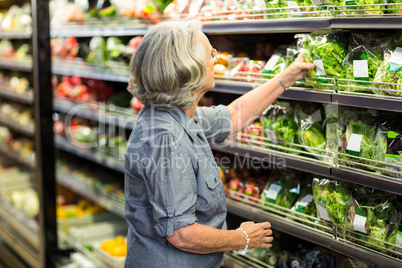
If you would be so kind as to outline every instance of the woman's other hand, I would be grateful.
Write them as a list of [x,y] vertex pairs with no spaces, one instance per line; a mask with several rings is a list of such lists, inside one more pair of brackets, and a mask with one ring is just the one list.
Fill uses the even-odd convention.
[[269,222],[255,223],[251,221],[249,222],[243,222],[240,226],[247,234],[249,238],[250,239],[248,248],[268,248],[272,247],[272,243],[273,239],[272,235],[273,233],[271,229],[271,225]]

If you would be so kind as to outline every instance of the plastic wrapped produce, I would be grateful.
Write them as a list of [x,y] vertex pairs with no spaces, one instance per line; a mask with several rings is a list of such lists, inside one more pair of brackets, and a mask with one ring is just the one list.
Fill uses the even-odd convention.
[[[349,51],[345,61],[345,66],[347,73],[347,79],[352,80],[369,81],[373,81],[379,67],[383,59],[383,53],[384,49],[388,44],[390,39],[379,34],[365,33],[360,33],[352,32],[350,38],[349,47]],[[341,90],[356,92],[365,92],[372,93],[372,90],[364,87],[375,87],[375,84],[360,82],[348,82],[346,88],[340,87]]]
[[378,171],[384,174],[394,177],[402,178],[402,123],[402,119],[400,114],[385,114],[385,120],[379,124],[375,142],[375,155],[374,157],[376,161],[384,162],[387,164],[380,163],[376,163],[378,167],[383,168]]
[[[393,37],[393,43],[391,51],[386,50],[384,54],[384,59],[379,67],[374,79],[375,82],[382,82],[402,84],[402,34],[399,33]],[[389,95],[393,96],[402,97],[402,85],[390,85],[380,84],[378,87],[385,90],[375,90],[375,93],[383,95]]]
[[317,213],[318,217],[325,220],[330,221],[337,226],[344,227],[346,222],[347,212],[348,209],[352,200],[352,197],[349,184],[345,182],[339,182],[334,180],[314,178],[313,181],[313,190],[315,202],[317,209]]
[[377,128],[378,115],[377,111],[364,109],[360,110],[346,108],[341,110],[341,115],[339,119],[340,143],[339,153],[341,153],[338,157],[339,164],[358,168],[371,171],[373,170],[374,162],[374,152]]
[[[313,192],[312,182],[311,178],[308,182],[303,185],[302,184],[302,189],[298,198],[295,203],[292,207],[291,210],[306,215],[314,217],[317,217],[317,211],[316,207]],[[305,217],[305,219],[312,220],[311,218],[307,217]]]
[[315,88],[324,89],[329,89],[327,85],[319,85],[322,84],[326,84],[330,82],[327,78],[339,79],[346,77],[346,71],[343,64],[347,51],[347,39],[344,32],[338,31],[333,31],[331,32],[322,32],[307,34],[298,34],[294,37],[298,39],[298,48],[304,50],[306,60],[315,64],[315,69],[309,71],[309,76],[313,78],[321,78],[323,79],[314,80],[306,78],[306,81],[311,82]]
[[353,200],[348,210],[348,214],[346,227],[351,230],[364,234],[366,236],[357,236],[363,241],[368,242],[363,245],[379,249],[375,246],[385,247],[385,245],[382,241],[386,242],[389,236],[390,225],[396,213],[394,203],[396,199],[389,193],[381,192],[371,188],[360,186],[356,186],[353,192]]
[[[285,147],[289,147],[293,149],[297,149],[299,148],[291,145],[297,143],[297,138],[298,128],[296,123],[294,119],[294,114],[292,106],[290,102],[284,101],[277,101],[273,104],[272,104],[260,118],[262,125],[264,135],[270,143],[277,144]],[[285,150],[285,152],[289,152],[292,153],[292,151]]]
[[294,203],[298,197],[300,193],[300,177],[297,173],[289,171],[281,170],[274,170],[270,177],[270,181],[265,187],[262,192],[261,196],[261,200],[270,203],[287,208],[291,208]]
[[305,150],[311,153],[314,158],[323,159],[318,155],[325,155],[326,142],[325,129],[325,113],[322,104],[304,103],[299,103],[295,110],[295,121],[298,127],[298,139],[300,144],[303,145]]

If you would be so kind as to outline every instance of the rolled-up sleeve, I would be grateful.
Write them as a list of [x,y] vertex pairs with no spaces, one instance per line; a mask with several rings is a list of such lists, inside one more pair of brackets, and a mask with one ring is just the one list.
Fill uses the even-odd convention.
[[197,187],[195,175],[189,158],[184,156],[179,143],[174,140],[173,136],[168,133],[163,133],[158,135],[152,140],[151,144],[145,144],[143,148],[144,155],[140,161],[142,175],[145,179],[146,188],[153,211],[154,227],[158,235],[162,237],[172,236],[174,230],[191,224],[197,221],[195,214],[195,208],[197,197]]
[[227,106],[221,105],[210,107],[197,107],[195,117],[200,127],[204,132],[206,137],[209,142],[222,142],[226,139],[230,132],[231,123],[231,119],[230,112]]

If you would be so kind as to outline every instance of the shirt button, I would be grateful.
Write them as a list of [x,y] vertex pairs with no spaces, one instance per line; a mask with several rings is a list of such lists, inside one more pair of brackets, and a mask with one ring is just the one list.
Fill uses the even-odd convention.
[[215,183],[217,183],[217,179],[215,178],[214,177]]

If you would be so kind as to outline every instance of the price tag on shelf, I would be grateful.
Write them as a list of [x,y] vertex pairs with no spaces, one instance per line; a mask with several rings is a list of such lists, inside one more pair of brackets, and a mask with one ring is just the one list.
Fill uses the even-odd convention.
[[357,215],[359,214],[355,214],[354,223],[353,221],[354,230],[361,232],[365,234],[366,234],[365,223],[366,225],[367,218],[363,216]]
[[277,197],[280,190],[281,190],[282,186],[274,183],[272,183],[269,188],[267,192],[266,191],[266,196],[267,198],[275,201]]
[[366,60],[353,60],[353,76],[359,78],[364,78],[369,77],[368,68],[368,61]]
[[306,207],[307,204],[312,200],[313,200],[314,196],[310,194],[309,194],[305,196],[304,196],[300,202],[299,201],[299,206]]
[[321,218],[325,220],[330,221],[330,219],[326,208],[318,204],[317,209],[318,209],[318,213],[320,217]]
[[288,1],[290,0],[287,1],[289,9],[289,10],[292,15],[293,16],[298,17],[302,17],[302,15],[301,10],[296,2],[297,1]]
[[359,154],[361,150],[361,144],[363,136],[364,135],[353,133],[352,133],[346,148],[349,154],[351,151],[352,153],[354,152]]
[[397,47],[394,52],[393,52],[391,57],[389,61],[389,62],[394,63],[400,65],[402,65],[402,47]]
[[266,64],[264,68],[264,70],[270,70],[272,71],[275,66],[278,62],[280,58],[280,56],[275,54],[273,55],[272,55]]
[[315,65],[317,72],[317,76],[326,76],[326,73],[324,68],[323,61],[321,60],[314,60],[313,63]]

